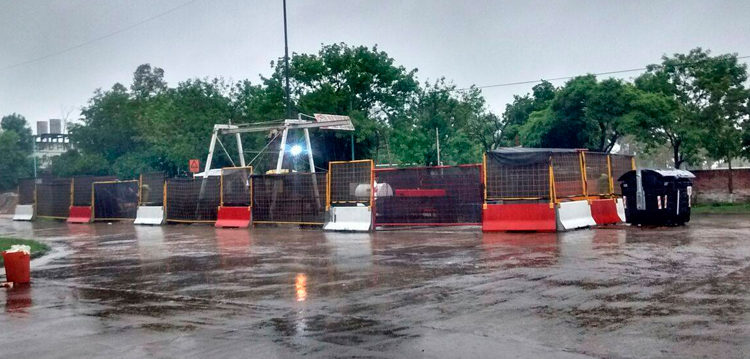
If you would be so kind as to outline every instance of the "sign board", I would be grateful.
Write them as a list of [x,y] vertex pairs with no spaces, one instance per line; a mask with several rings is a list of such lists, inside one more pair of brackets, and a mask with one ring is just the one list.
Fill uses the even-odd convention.
[[349,116],[336,115],[324,114],[317,114],[317,113],[313,115],[317,123],[323,123],[333,121],[348,121],[348,123],[343,125],[326,126],[320,127],[322,129],[333,130],[354,131],[355,129],[353,125]]
[[200,161],[197,159],[190,159],[189,162],[189,171],[192,173],[198,173],[200,170]]

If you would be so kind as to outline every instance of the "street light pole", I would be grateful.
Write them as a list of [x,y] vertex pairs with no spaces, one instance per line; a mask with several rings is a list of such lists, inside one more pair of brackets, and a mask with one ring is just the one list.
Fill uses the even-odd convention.
[[289,69],[288,41],[287,30],[287,19],[286,4],[286,0],[283,0],[283,13],[284,31],[285,53],[284,62],[285,60],[285,81],[286,97],[286,101],[287,119],[291,118],[292,115],[290,99]]

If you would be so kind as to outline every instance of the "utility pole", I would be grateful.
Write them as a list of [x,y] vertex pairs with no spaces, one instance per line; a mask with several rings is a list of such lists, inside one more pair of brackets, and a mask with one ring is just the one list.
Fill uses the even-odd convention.
[[441,164],[440,155],[440,148],[439,135],[439,131],[437,127],[435,128],[436,138],[437,157],[437,165],[439,166],[443,164]]
[[285,53],[284,59],[285,63],[285,81],[286,97],[286,101],[287,119],[290,119],[292,115],[290,99],[289,69],[288,41],[287,28],[287,19],[286,4],[286,0],[283,0],[283,15],[284,31]]

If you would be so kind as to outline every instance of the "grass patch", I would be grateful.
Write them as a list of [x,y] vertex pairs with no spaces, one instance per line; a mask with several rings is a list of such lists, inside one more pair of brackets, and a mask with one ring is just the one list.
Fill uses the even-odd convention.
[[691,212],[697,214],[750,214],[750,203],[713,203],[711,204],[700,204],[692,206]]
[[[0,237],[0,252],[9,249],[12,245],[17,244],[29,245],[31,248],[31,259],[36,258],[42,256],[50,250],[49,246],[43,243],[33,240]],[[2,264],[4,259],[0,255],[0,264]]]

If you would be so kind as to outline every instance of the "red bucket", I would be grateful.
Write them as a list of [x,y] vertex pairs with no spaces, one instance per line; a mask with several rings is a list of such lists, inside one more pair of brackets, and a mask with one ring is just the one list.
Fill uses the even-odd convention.
[[17,283],[30,283],[30,255],[23,252],[9,252],[3,251],[2,253],[6,273],[7,281]]

